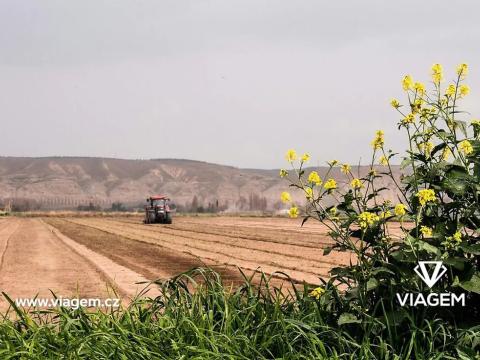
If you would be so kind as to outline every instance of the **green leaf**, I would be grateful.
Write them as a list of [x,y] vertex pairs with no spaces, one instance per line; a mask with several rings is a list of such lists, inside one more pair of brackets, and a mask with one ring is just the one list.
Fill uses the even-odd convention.
[[399,262],[405,262],[416,263],[417,259],[415,255],[407,248],[402,248],[401,250],[395,251],[391,253],[392,258]]
[[431,153],[431,157],[432,157],[439,151],[443,150],[446,146],[446,144],[445,143],[441,143],[437,145],[432,149]]
[[308,220],[311,216],[309,215],[305,217],[304,218],[302,221],[301,225],[303,228],[303,226]]
[[414,248],[416,248],[421,251],[422,250],[428,252],[426,253],[434,254],[438,256],[439,256],[441,255],[441,251],[437,247],[430,244],[422,240],[420,240],[408,234],[405,239],[405,244]]
[[415,238],[409,234],[407,234],[404,241],[406,245],[411,247],[415,247],[418,241],[419,240]]
[[453,165],[446,171],[445,176],[442,182],[442,185],[446,190],[451,192],[456,195],[464,195],[467,185],[470,180],[470,176],[463,166],[457,166]]
[[378,287],[379,283],[376,278],[372,277],[367,282],[367,292],[368,292]]
[[408,317],[407,312],[403,309],[399,309],[399,311],[389,312],[387,313],[383,316],[377,319],[380,320],[384,325],[390,324],[390,326],[396,326],[400,325],[403,321],[404,319]]
[[468,259],[456,257],[452,257],[454,258],[448,258],[444,260],[443,259],[443,263],[451,266],[459,270],[464,270],[465,266],[465,262],[469,261],[468,260]]
[[404,158],[401,163],[400,166],[401,169],[405,169],[407,167],[412,164],[412,160],[409,158]]
[[359,288],[357,287],[355,287],[350,289],[345,292],[345,297],[346,299],[352,301],[350,300],[355,300],[359,298]]
[[467,136],[467,125],[465,121],[463,121],[455,120],[454,122],[458,127],[466,138]]
[[466,253],[467,253],[475,255],[480,255],[480,244],[475,244],[471,245],[465,244],[463,244],[459,247]]
[[375,275],[379,274],[380,273],[389,273],[387,274],[395,275],[395,272],[385,267],[378,267],[378,268],[373,269],[371,273]]
[[332,250],[332,247],[326,247],[324,248],[323,249],[323,255],[325,256],[329,254]]
[[345,313],[341,314],[338,320],[338,324],[339,326],[341,325],[355,323],[361,323],[361,319],[360,321],[354,314],[348,313]]
[[424,241],[420,240],[418,242],[418,248],[419,250],[423,250],[429,253],[439,256],[441,255],[441,253],[440,249]]
[[459,359],[460,360],[470,360],[475,359],[475,351],[472,349],[464,346],[460,346],[456,348]]
[[470,292],[474,292],[478,294],[480,294],[480,274],[475,272],[469,280],[461,282],[460,287]]

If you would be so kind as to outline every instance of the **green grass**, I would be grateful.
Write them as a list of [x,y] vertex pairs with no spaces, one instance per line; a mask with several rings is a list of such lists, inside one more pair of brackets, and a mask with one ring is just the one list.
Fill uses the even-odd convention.
[[195,269],[161,284],[162,295],[155,299],[136,300],[129,307],[106,311],[62,308],[27,312],[13,307],[0,323],[0,359],[244,359],[459,359],[456,347],[469,359],[473,349],[480,341],[480,327],[454,333],[433,319],[425,324],[412,324],[410,331],[397,336],[393,335],[397,330],[394,326],[379,333],[369,332],[365,327],[348,325],[340,326],[336,325],[335,311],[324,308],[321,301],[308,297],[304,291],[290,293],[269,287],[268,278],[264,276],[261,286],[253,286],[246,277],[244,284],[235,289],[224,285],[219,275],[210,269]]

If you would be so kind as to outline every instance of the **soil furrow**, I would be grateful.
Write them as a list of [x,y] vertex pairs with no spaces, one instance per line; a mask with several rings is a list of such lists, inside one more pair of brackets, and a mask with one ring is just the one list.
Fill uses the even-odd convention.
[[[262,228],[244,228],[237,226],[224,225],[220,226],[213,224],[189,222],[182,218],[178,218],[173,225],[163,225],[165,229],[193,232],[191,233],[214,235],[236,239],[243,239],[269,243],[284,244],[293,245],[317,249],[321,249],[325,246],[332,244],[332,241],[324,234],[314,233],[302,231],[295,231],[279,229],[274,230]],[[135,224],[140,224],[141,219],[112,219],[112,221],[116,221],[124,223]],[[270,236],[265,236],[267,234]]]
[[[304,280],[311,282],[318,281],[318,276],[325,276],[331,266],[327,264],[320,264],[319,266],[300,263],[295,259],[288,259],[285,255],[281,261],[276,261],[271,253],[269,258],[265,259],[261,257],[246,256],[238,257],[239,249],[235,249],[234,256],[231,251],[225,253],[218,250],[218,245],[215,251],[211,245],[200,247],[198,245],[198,239],[195,244],[185,242],[181,242],[178,238],[171,237],[167,239],[161,239],[143,234],[139,230],[133,231],[109,225],[102,220],[98,221],[75,219],[68,219],[70,221],[99,229],[115,234],[120,234],[131,239],[144,241],[173,249],[179,251],[187,252],[199,257],[218,261],[225,264],[237,265],[243,268],[254,270],[261,266],[262,270],[268,273],[273,273],[276,271],[285,271],[289,273],[292,278]],[[250,255],[253,255],[253,250]]]
[[189,256],[177,251],[152,244],[132,239],[122,235],[107,232],[97,228],[77,223],[63,219],[53,219],[49,218],[44,220],[72,239],[126,267],[130,268],[151,280],[164,280],[195,267],[204,266],[208,265],[217,269],[226,281],[241,282],[241,276],[235,268],[226,268],[215,263],[209,262],[205,263],[195,257]]
[[[205,237],[205,232],[186,231],[188,232],[161,226],[163,225],[151,225],[131,224],[126,228],[133,228],[154,234],[163,234],[176,237],[180,237],[197,241],[197,240],[212,243],[216,243],[231,247],[243,249],[247,249],[250,251],[258,251],[283,256],[287,253],[289,258],[297,258],[301,260],[311,261],[311,255],[312,251],[307,247],[296,245],[276,245],[272,246],[273,241],[269,244],[265,244],[261,241],[244,240],[243,244],[239,244],[233,241],[230,237],[226,239],[221,235],[209,236]],[[338,263],[327,258],[322,258],[322,261],[315,261],[321,264],[335,265]],[[126,227],[125,223],[120,221],[116,222],[112,220],[106,220],[119,226]],[[297,254],[306,252],[307,249],[309,255],[297,255]],[[320,253],[324,251],[322,248],[315,249]]]

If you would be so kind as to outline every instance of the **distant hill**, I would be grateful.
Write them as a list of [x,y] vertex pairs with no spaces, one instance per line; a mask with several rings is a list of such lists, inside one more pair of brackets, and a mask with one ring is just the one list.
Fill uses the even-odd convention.
[[[280,208],[279,195],[282,191],[288,190],[288,182],[278,177],[278,170],[243,169],[197,161],[172,159],[132,160],[104,158],[72,157],[48,157],[38,158],[16,157],[0,157],[0,200],[13,202],[30,201],[39,209],[70,209],[90,204],[110,209],[112,203],[119,202],[129,206],[140,206],[149,194],[167,194],[180,206],[188,206],[195,201],[200,206],[215,206],[232,211],[239,210],[271,209]],[[338,180],[346,178],[337,168],[331,175]],[[389,180],[380,185],[393,189],[393,182]],[[316,169],[322,177],[327,172],[327,167]],[[301,194],[294,194],[295,201],[304,203]],[[395,193],[391,191],[384,196],[395,199]],[[362,166],[359,173],[365,173],[368,169]],[[398,167],[394,167],[395,172],[399,171]]]

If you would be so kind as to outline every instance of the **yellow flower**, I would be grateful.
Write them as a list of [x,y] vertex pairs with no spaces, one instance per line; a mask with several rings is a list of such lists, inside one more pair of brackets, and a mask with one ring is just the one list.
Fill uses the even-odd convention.
[[288,174],[288,173],[285,169],[281,169],[279,174],[281,178],[283,178],[287,176]]
[[[422,108],[421,110],[420,117],[421,119],[426,120],[431,117],[431,116],[435,114],[435,109],[431,108]],[[423,123],[425,122],[424,120]]]
[[402,121],[401,120],[402,124],[411,124],[415,122],[415,115],[413,113],[409,113],[411,114],[406,115]]
[[425,92],[425,85],[423,83],[419,82],[415,82],[414,87],[414,88],[418,94],[423,95]]
[[392,107],[398,109],[400,106],[400,104],[398,100],[396,99],[391,99],[390,104]]
[[310,155],[308,153],[304,153],[301,158],[301,161],[304,162],[308,162],[310,158]]
[[371,168],[370,168],[369,172],[369,176],[373,177],[377,176],[377,173],[375,169]]
[[419,148],[422,152],[422,149],[425,155],[427,159],[428,157],[429,159],[432,149],[433,151],[434,144],[431,142],[430,141],[423,143],[419,144]]
[[337,184],[335,180],[331,178],[325,182],[324,187],[327,191],[333,190],[337,188]]
[[472,144],[467,140],[464,140],[459,143],[459,147],[460,151],[466,155],[468,155],[472,153],[474,149],[473,148]]
[[388,165],[388,161],[387,157],[382,155],[379,160],[379,164],[384,166]]
[[424,103],[422,99],[418,99],[413,102],[415,103],[411,103],[411,106],[412,114],[418,114],[422,109],[421,107],[423,103]]
[[450,148],[446,147],[445,147],[442,152],[441,156],[442,160],[446,161],[451,154],[451,152]]
[[336,166],[338,164],[338,160],[334,160],[336,159],[332,160],[328,162],[327,163],[332,167]]
[[445,242],[441,243],[444,244],[446,248],[452,249],[457,247],[457,246],[461,244],[462,240],[461,235],[462,237],[461,232],[457,231],[452,235],[454,236],[447,237]]
[[425,226],[421,226],[420,229],[420,231],[424,237],[431,237],[433,233],[433,230],[429,227]]
[[459,88],[460,96],[461,97],[467,96],[470,92],[470,89],[468,85],[463,85],[465,84],[461,85],[460,86]]
[[450,119],[446,119],[447,124],[450,129],[454,129],[458,128],[458,124]]
[[456,86],[453,84],[449,84],[447,88],[445,93],[446,93],[447,96],[454,96],[456,92]]
[[325,289],[321,287],[318,287],[314,289],[308,294],[312,297],[313,297],[318,300],[325,292]]
[[359,189],[363,187],[363,184],[360,179],[356,178],[354,178],[351,182],[351,187],[355,189]]
[[419,201],[422,206],[426,205],[428,202],[432,202],[436,201],[436,198],[434,190],[430,189],[422,189],[415,195],[418,197]]
[[292,162],[297,159],[297,155],[295,150],[293,149],[289,149],[286,154],[286,159],[288,162]]
[[453,240],[454,240],[459,243],[460,241],[461,243],[461,232],[457,231],[456,231],[453,236]]
[[407,91],[412,89],[413,87],[413,80],[411,76],[409,75],[407,75],[403,78],[402,83],[403,90]]
[[361,228],[364,229],[373,225],[380,220],[379,216],[373,213],[369,212],[362,212],[358,217],[358,221]]
[[345,174],[348,174],[350,172],[351,168],[352,167],[348,164],[342,164],[341,167],[341,172]]
[[304,189],[306,194],[306,198],[308,199],[312,199],[313,197],[313,189],[308,187],[307,187],[305,188]]
[[296,206],[292,206],[289,210],[288,213],[291,219],[292,218],[297,218],[299,213],[298,208]]
[[384,143],[384,132],[381,130],[377,130],[376,133],[375,137],[371,143],[372,147],[376,150],[376,149],[380,149],[383,147]]
[[390,210],[386,210],[388,211],[382,212],[380,213],[380,217],[381,219],[385,219],[392,216],[392,214]]
[[291,201],[291,195],[287,192],[282,192],[281,195],[281,200],[283,203],[287,203]]
[[432,71],[432,78],[435,84],[436,84],[440,83],[443,79],[443,68],[441,64],[435,63],[437,64],[432,65],[431,69]]
[[468,74],[468,64],[464,63],[457,65],[457,75],[463,78]]
[[403,204],[397,204],[394,209],[394,211],[395,215],[400,217],[405,215],[406,213],[406,206]]
[[316,185],[320,185],[322,184],[322,180],[321,179],[316,171],[312,171],[309,175],[308,177],[308,181]]
[[329,210],[330,220],[336,221],[334,220],[339,220],[339,217],[337,215],[338,211],[336,207],[334,207]]

